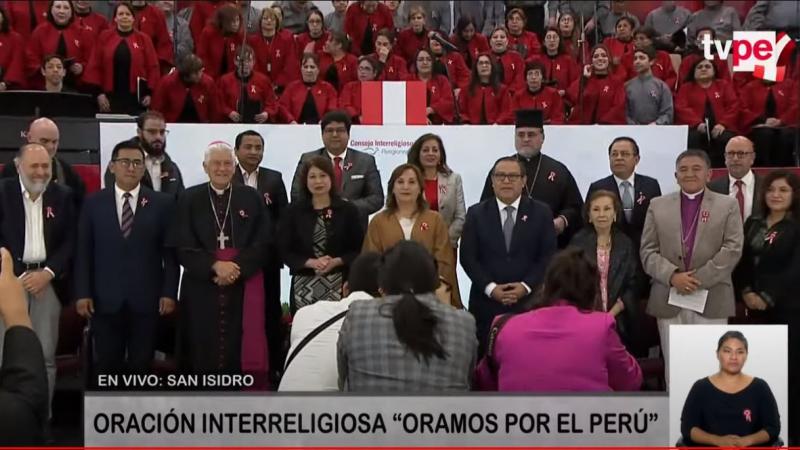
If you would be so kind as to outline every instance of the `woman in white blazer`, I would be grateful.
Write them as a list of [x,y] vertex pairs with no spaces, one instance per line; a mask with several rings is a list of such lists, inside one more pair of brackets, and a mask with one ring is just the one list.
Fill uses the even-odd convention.
[[[466,210],[461,176],[450,169],[447,164],[446,153],[441,137],[431,133],[426,133],[418,138],[409,149],[407,162],[418,167],[424,176],[424,195],[431,210],[437,211],[448,227],[450,240],[453,247],[454,259],[465,220]],[[458,286],[452,286],[453,291],[458,292]]]

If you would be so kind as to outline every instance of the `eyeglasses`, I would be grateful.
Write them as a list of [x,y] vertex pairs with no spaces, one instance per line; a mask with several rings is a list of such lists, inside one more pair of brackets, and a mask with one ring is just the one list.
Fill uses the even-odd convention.
[[500,173],[494,173],[491,177],[496,181],[509,181],[514,182],[518,181],[522,178],[522,174],[513,174],[498,172]]
[[749,156],[753,154],[755,152],[725,152],[725,156],[732,159],[739,158],[737,159],[742,159]]
[[137,169],[142,167],[144,165],[144,161],[140,159],[130,160],[132,159],[116,159],[112,161],[116,163],[116,164],[120,164],[123,168],[129,168],[132,166]]
[[170,131],[166,129],[159,129],[149,128],[144,130],[146,133],[156,135],[156,134],[163,135],[165,136],[169,134]]

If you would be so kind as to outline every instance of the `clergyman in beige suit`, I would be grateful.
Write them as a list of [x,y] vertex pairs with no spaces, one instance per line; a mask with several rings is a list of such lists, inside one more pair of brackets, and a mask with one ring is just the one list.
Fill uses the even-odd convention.
[[686,150],[677,157],[675,175],[681,190],[652,200],[646,216],[642,237],[640,253],[645,272],[653,279],[646,312],[657,319],[667,378],[669,374],[669,324],[726,324],[729,317],[735,315],[734,298],[731,274],[741,255],[743,242],[743,226],[737,203],[733,198],[705,189],[710,177],[710,162],[706,153],[699,150]]

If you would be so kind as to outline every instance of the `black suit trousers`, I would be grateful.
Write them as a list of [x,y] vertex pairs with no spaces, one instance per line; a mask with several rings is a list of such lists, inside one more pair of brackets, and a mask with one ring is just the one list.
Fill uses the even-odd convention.
[[91,320],[91,326],[96,358],[94,374],[139,373],[149,373],[153,357],[156,343],[158,317],[158,313],[140,313],[132,311],[125,303],[120,310],[111,314],[96,313]]

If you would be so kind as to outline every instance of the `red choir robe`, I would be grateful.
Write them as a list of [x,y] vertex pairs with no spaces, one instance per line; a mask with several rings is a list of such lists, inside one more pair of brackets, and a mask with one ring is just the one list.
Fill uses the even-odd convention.
[[[680,87],[686,80],[694,65],[698,60],[703,59],[703,54],[692,53],[690,55],[684,56],[679,67],[678,74],[678,87]],[[720,60],[715,56],[712,62],[716,70],[716,78],[724,80],[731,80],[731,75],[727,61]]]
[[168,66],[174,65],[174,57],[173,42],[168,30],[165,15],[161,10],[151,5],[147,5],[141,10],[136,10],[135,25],[137,29],[151,38],[153,45],[157,52],[158,60]]
[[307,44],[314,41],[314,48],[313,53],[314,53],[321,57],[324,53],[323,49],[330,36],[329,32],[325,31],[318,39],[313,39],[307,31],[295,37],[296,43],[296,50],[299,58],[302,60],[302,55]]
[[609,58],[613,60],[615,57],[619,61],[616,65],[622,64],[627,55],[632,55],[635,48],[633,40],[626,42],[621,41],[615,37],[608,37],[603,40],[603,44],[607,47],[610,53]]
[[[567,91],[567,98],[574,106],[568,122],[575,124],[591,124],[622,125],[626,124],[626,95],[623,81],[613,75],[601,77],[592,74],[592,77],[585,81],[582,100],[580,96],[580,78],[574,81]],[[581,100],[582,104],[577,103]]]
[[[428,101],[426,104],[434,110],[434,114],[428,117],[432,124],[453,124],[455,117],[455,100],[453,94],[453,90],[449,80],[443,75],[434,74],[431,79],[426,84],[426,89]],[[410,79],[420,81],[418,76],[415,72]]]
[[213,79],[204,73],[199,82],[190,86],[184,83],[177,71],[173,71],[161,79],[152,98],[151,109],[160,112],[165,116],[166,122],[171,123],[177,122],[184,108],[187,94],[191,96],[199,118],[204,123],[217,122],[221,115],[221,109],[218,90]]
[[126,37],[121,36],[115,28],[104,31],[99,37],[98,42],[94,49],[84,77],[84,82],[99,87],[104,93],[111,93],[114,87],[114,75],[115,71],[114,56],[117,48],[124,40],[131,54],[129,81],[129,93],[137,93],[137,78],[145,78],[151,91],[155,91],[160,77],[158,58],[150,38],[145,34],[135,30]]
[[[540,53],[541,51],[541,45],[536,34],[530,31],[524,30],[520,35],[516,36],[508,32],[508,47],[510,50],[514,50],[522,54],[527,58]],[[524,52],[520,51],[524,49]]]
[[428,30],[424,28],[421,34],[417,34],[410,28],[403,29],[398,35],[394,51],[406,61],[414,61],[417,53],[420,49],[427,48],[429,43]]
[[543,75],[545,80],[555,82],[551,86],[558,90],[567,90],[573,82],[581,76],[581,72],[580,68],[572,56],[567,53],[561,53],[553,57],[544,54],[536,55],[532,58],[528,58],[528,62],[538,61],[544,66],[545,72]]
[[514,124],[513,112],[522,109],[537,109],[542,110],[544,124],[549,125],[565,124],[565,111],[563,101],[556,89],[544,85],[539,91],[534,94],[527,88],[516,93],[511,99],[509,113],[503,122],[507,124]]
[[[31,88],[38,89],[43,88],[44,80],[40,70],[44,56],[55,53],[58,46],[59,40],[63,32],[66,47],[66,58],[82,65],[85,73],[87,64],[91,54],[91,46],[87,43],[83,32],[75,21],[62,30],[57,28],[49,22],[45,21],[36,28],[27,44],[26,55],[26,70]],[[81,80],[83,73],[76,79]]]
[[200,40],[196,45],[196,54],[204,61],[205,72],[215,80],[225,74],[220,72],[224,58],[227,62],[227,69],[226,73],[235,70],[235,59],[241,45],[243,38],[241,33],[230,35],[223,35],[221,31],[213,25],[208,25],[203,31],[201,35]]
[[[337,88],[337,93],[341,91],[347,83],[357,80],[358,58],[349,53],[345,53],[344,57],[338,61],[334,61],[333,57],[325,52],[320,59],[320,76]],[[336,84],[327,78],[331,66],[334,66],[336,71]]]
[[[250,100],[260,102],[262,106],[262,112],[268,113],[268,123],[276,123],[278,114],[278,99],[274,92],[274,87],[267,76],[256,71],[254,71],[248,79],[245,89]],[[218,80],[217,84],[219,91],[221,111],[225,121],[229,121],[228,115],[234,111],[238,111],[238,107],[242,92],[242,81],[234,71],[224,75]]]
[[345,111],[354,123],[360,123],[361,110],[361,81],[352,81],[346,84],[345,84],[339,96],[339,108]]
[[[653,76],[663,81],[674,91],[677,81],[677,74],[674,69],[669,53],[659,50],[656,53],[656,58],[653,62],[652,67]],[[629,53],[623,59],[621,65],[625,72],[625,80],[630,80],[638,75],[633,67],[633,53]]]
[[716,79],[706,90],[694,82],[684,83],[679,89],[674,103],[675,117],[675,124],[682,124],[687,125],[691,128],[696,128],[699,124],[704,122],[706,100],[709,100],[717,123],[722,125],[728,130],[735,133],[738,131],[740,103],[730,81]]
[[[407,80],[409,76],[407,61],[393,52],[389,52],[386,63],[376,79],[378,81],[403,81]],[[377,55],[373,53],[371,56],[380,62],[380,61]]]
[[367,14],[362,7],[360,3],[354,3],[346,10],[344,27],[345,33],[351,38],[351,46],[350,51],[357,56],[362,55],[362,47],[365,36],[365,32],[368,22],[371,26],[372,42],[373,46],[378,33],[381,29],[386,28],[390,30],[394,30],[394,25],[392,13],[387,6],[382,3],[378,3],[375,12],[371,14]]
[[310,90],[314,99],[320,119],[328,112],[332,110],[338,109],[338,95],[334,87],[329,83],[320,79],[309,88],[302,80],[296,80],[288,84],[280,98],[279,102],[284,111],[288,122],[297,121],[301,115],[309,90]]
[[189,26],[193,41],[196,45],[199,41],[203,31],[213,17],[218,7],[222,4],[227,3],[217,0],[199,0],[191,2],[192,11]]
[[5,2],[5,9],[8,15],[8,19],[10,28],[21,35],[25,41],[28,41],[37,26],[47,21],[47,14],[49,1],[33,1],[35,22],[32,26],[31,13],[28,1],[11,0]]
[[450,36],[450,41],[456,46],[470,69],[480,53],[490,53],[490,47],[487,39],[483,34],[476,33],[470,41],[466,43],[462,43],[460,39],[454,34]]
[[97,39],[101,33],[110,27],[109,21],[103,16],[95,12],[92,11],[83,16],[78,14],[75,15],[75,19],[79,26],[83,31],[86,38],[87,38],[86,42],[93,48],[95,43],[99,41]]
[[775,101],[775,118],[779,119],[785,126],[797,127],[800,101],[796,82],[787,77],[784,81],[773,84],[756,79],[746,84],[744,88],[739,90],[742,110],[740,116],[740,130],[748,134],[754,125],[762,123],[768,118],[765,114],[768,95],[771,92]]
[[496,124],[501,123],[502,118],[511,114],[510,105],[510,97],[507,89],[503,84],[496,90],[491,86],[482,86],[480,85],[475,87],[475,92],[471,93],[469,87],[464,88],[461,92],[458,98],[459,111],[462,124],[471,124],[476,125],[481,124],[481,110],[485,104],[485,117],[487,124]]
[[454,86],[454,87],[463,89],[469,85],[470,77],[471,76],[470,69],[467,67],[461,54],[457,52],[446,52],[437,59],[446,67],[449,79]]
[[3,74],[0,77],[0,81],[6,82],[6,86],[19,89],[24,88],[27,84],[27,78],[25,75],[24,42],[21,35],[13,31],[9,31],[5,33],[0,32],[0,70]]
[[269,77],[275,86],[281,89],[285,88],[290,82],[300,78],[300,64],[297,57],[296,46],[292,33],[286,30],[280,30],[269,40],[259,34],[251,34],[246,42],[254,49],[256,61],[256,69]]
[[[747,84],[756,79],[751,72],[733,72],[732,77],[732,82],[736,91],[740,92]],[[789,78],[789,75],[787,74],[786,78]]]
[[509,50],[498,56],[496,53],[491,53],[497,65],[498,59],[503,71],[503,79],[502,81],[508,88],[512,92],[517,90],[524,89],[525,81],[525,64],[521,55],[517,51]]

